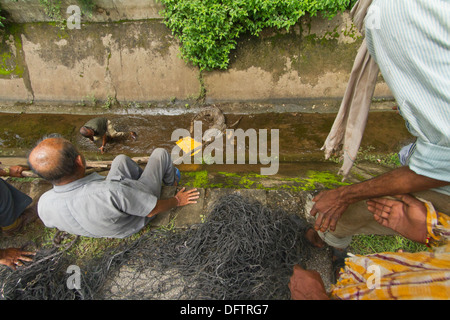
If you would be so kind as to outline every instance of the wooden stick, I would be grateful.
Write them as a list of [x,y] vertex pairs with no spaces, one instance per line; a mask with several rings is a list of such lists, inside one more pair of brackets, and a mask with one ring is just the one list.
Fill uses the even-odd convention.
[[[106,169],[111,167],[112,161],[87,161],[86,163],[86,167],[89,168],[104,168]],[[133,157],[135,158],[130,158],[138,164],[146,164],[148,161],[148,157]]]
[[24,177],[29,177],[38,178],[38,175],[36,174],[32,171],[25,170],[21,172],[21,175]]

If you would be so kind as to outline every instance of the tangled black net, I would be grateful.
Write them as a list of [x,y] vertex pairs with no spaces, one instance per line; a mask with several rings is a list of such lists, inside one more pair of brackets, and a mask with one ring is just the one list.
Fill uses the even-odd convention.
[[[207,221],[183,231],[157,230],[148,233],[134,242],[111,250],[98,259],[90,261],[83,269],[80,289],[68,290],[66,283],[67,275],[65,269],[57,266],[66,266],[68,261],[63,261],[64,254],[57,259],[48,259],[47,264],[36,265],[35,273],[46,274],[38,279],[34,276],[27,277],[18,271],[13,280],[9,277],[3,284],[2,297],[8,299],[159,299],[223,299],[232,300],[255,299],[290,299],[288,284],[292,269],[295,264],[303,265],[310,253],[311,248],[304,235],[308,228],[307,222],[300,217],[281,211],[272,211],[258,202],[248,200],[237,194],[232,194],[222,198],[209,215]],[[52,288],[43,289],[47,285]],[[16,284],[19,277],[20,285]]]
[[18,269],[17,271],[13,271],[4,267],[0,271],[0,299],[5,300],[37,300],[35,299],[48,300],[56,299],[65,300],[72,300],[79,299],[79,292],[75,292],[67,289],[66,280],[66,268],[70,265],[71,260],[65,252],[76,242],[77,238],[75,238],[61,249],[59,245],[49,249],[43,249],[38,252],[34,258],[34,262]]

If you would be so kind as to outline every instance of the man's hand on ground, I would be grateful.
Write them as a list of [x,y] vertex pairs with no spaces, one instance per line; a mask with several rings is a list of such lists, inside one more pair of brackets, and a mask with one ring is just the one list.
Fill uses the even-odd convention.
[[196,189],[192,189],[188,191],[185,191],[186,188],[183,187],[175,196],[178,202],[178,206],[184,206],[188,204],[197,203],[195,200],[199,198],[199,192],[195,192],[198,190]]
[[291,299],[296,300],[329,300],[328,296],[325,289],[324,284],[319,273],[314,270],[305,270],[298,265],[295,265],[293,271],[290,281],[288,285],[291,293]]
[[35,252],[31,252],[20,250],[22,249],[14,248],[7,248],[9,249],[4,249],[0,250],[0,264],[2,264],[11,268],[15,271],[18,266],[22,266],[24,262],[28,262],[32,261],[32,257],[31,256],[35,255]]

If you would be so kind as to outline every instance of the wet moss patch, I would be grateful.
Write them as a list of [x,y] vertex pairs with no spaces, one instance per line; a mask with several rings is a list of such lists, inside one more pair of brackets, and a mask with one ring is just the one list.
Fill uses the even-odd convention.
[[27,149],[33,147],[38,140],[51,133],[58,133],[69,139],[75,136],[76,126],[74,123],[66,123],[64,115],[48,114],[35,115],[19,114],[3,114],[0,118],[0,127],[4,129],[0,131],[0,146],[4,148],[22,148]]
[[328,171],[307,171],[306,176],[291,177],[279,176],[266,176],[253,173],[220,172],[214,173],[210,173],[206,170],[200,170],[202,171],[182,172],[182,185],[195,188],[218,188],[257,189],[268,190],[285,189],[290,190],[295,192],[316,190],[325,188],[329,189],[344,185],[347,185],[351,183],[341,181],[342,177]]
[[25,70],[25,62],[23,56],[23,52],[21,34],[21,30],[20,26],[14,25],[9,25],[3,30],[1,30],[0,37],[1,40],[0,45],[0,78],[22,78]]

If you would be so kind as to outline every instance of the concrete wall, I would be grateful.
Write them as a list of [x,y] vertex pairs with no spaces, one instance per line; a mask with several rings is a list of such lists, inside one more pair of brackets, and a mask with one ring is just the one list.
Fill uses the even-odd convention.
[[[179,43],[165,26],[158,14],[161,5],[152,1],[129,0],[125,1],[111,0],[95,1],[99,4],[91,17],[84,17],[81,29],[63,30],[50,23],[36,0],[13,2],[0,0],[1,6],[9,12],[12,18],[19,23],[0,31],[2,41],[0,47],[0,102],[4,104],[20,102],[85,104],[95,100],[102,101],[113,98],[120,102],[155,102],[179,100],[184,101],[193,100],[199,96],[202,86],[206,89],[206,98],[208,102],[328,99],[340,99],[345,90],[355,55],[361,41],[350,20],[348,13],[344,13],[331,20],[317,18],[305,18],[288,32],[283,31],[265,30],[260,37],[242,37],[236,50],[232,51],[230,68],[225,71],[206,72],[199,80],[199,70],[184,61],[179,55]],[[375,96],[379,97],[391,96],[390,91],[380,77]],[[62,0],[62,7],[73,3],[69,0]]]
[[26,24],[21,26],[20,34],[21,48],[24,57],[21,81],[14,75],[0,81],[1,90],[0,97],[5,100],[23,100],[23,96],[36,101],[74,102],[87,101],[94,99],[101,100],[113,97],[121,101],[134,101],[163,100],[178,96],[185,97],[199,92],[198,71],[184,63],[178,56],[178,47],[176,42],[160,22],[149,20],[144,21],[103,24],[87,24],[80,30],[64,32],[49,24]]
[[[82,16],[84,21],[97,22],[104,22],[126,20],[161,19],[159,12],[164,8],[161,3],[154,0],[94,0],[95,6],[92,14]],[[8,12],[12,20],[19,23],[51,21],[50,17],[45,14],[44,8],[39,2],[39,0],[19,0],[15,2],[10,0],[0,0],[0,8]],[[76,0],[60,0],[61,4],[61,15],[65,18],[67,17],[66,10],[71,5],[82,5]]]

